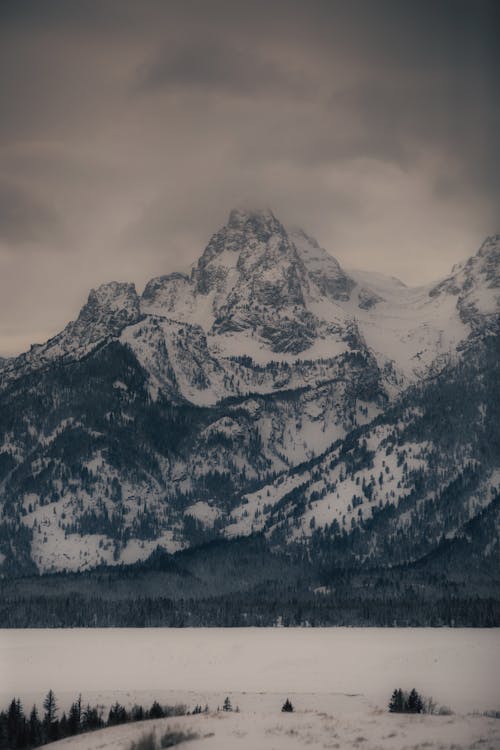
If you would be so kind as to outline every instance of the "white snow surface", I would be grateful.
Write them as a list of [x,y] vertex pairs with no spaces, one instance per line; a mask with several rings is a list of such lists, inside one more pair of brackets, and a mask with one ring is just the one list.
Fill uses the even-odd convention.
[[466,748],[480,748],[484,750],[499,750],[500,728],[498,719],[482,717],[410,716],[394,715],[367,708],[365,713],[351,710],[352,699],[346,698],[335,705],[340,714],[329,711],[332,702],[318,701],[317,696],[305,696],[300,710],[290,714],[280,713],[280,697],[255,696],[255,701],[247,703],[238,713],[212,712],[208,714],[145,722],[116,727],[58,742],[46,747],[57,750],[129,750],[132,742],[153,731],[157,741],[170,729],[196,734],[196,738],[178,745],[185,750],[294,750],[335,748],[339,749],[362,748],[369,750],[462,750]]
[[[131,708],[135,702],[149,706],[154,698],[165,704],[184,703],[189,707],[208,704],[210,713],[117,727],[61,741],[53,749],[96,750],[128,750],[131,741],[153,728],[159,737],[169,726],[194,731],[200,736],[182,746],[190,750],[288,750],[292,748],[356,748],[398,750],[405,748],[426,748],[438,750],[479,747],[492,750],[500,747],[500,721],[473,713],[497,709],[500,692],[500,631],[491,629],[380,629],[376,628],[276,629],[192,629],[0,630],[0,699],[3,708],[14,694],[20,697],[28,711],[34,701],[39,705],[50,686],[55,692],[61,712],[82,692],[82,702],[101,705],[105,714],[115,700]],[[456,712],[448,716],[409,716],[388,714],[387,703],[393,688],[414,688]],[[227,695],[240,713],[216,713]],[[295,713],[286,716],[279,709],[287,696],[295,706]]]
[[200,521],[209,527],[213,526],[215,521],[220,515],[219,508],[204,501],[199,501],[186,508],[185,513]]
[[406,379],[413,380],[428,369],[434,360],[441,355],[453,353],[459,343],[470,334],[470,327],[461,320],[456,306],[457,300],[455,296],[448,294],[432,297],[428,295],[434,284],[418,287],[408,287],[396,279],[379,274],[351,271],[351,275],[363,289],[367,288],[380,297],[381,301],[365,311],[358,306],[351,311],[358,321],[359,328],[368,346],[382,365],[384,361],[392,361]]

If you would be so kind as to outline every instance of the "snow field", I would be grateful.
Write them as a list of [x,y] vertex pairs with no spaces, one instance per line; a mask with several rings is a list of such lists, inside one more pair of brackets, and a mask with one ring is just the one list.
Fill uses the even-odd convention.
[[[200,737],[183,745],[187,750],[281,750],[299,748],[356,748],[398,750],[405,748],[480,748],[500,749],[500,720],[471,714],[497,709],[500,692],[500,631],[480,629],[383,629],[373,628],[275,629],[170,629],[0,630],[0,704],[5,707],[12,695],[20,696],[27,711],[35,701],[40,706],[49,687],[54,690],[61,710],[66,710],[81,691],[83,704],[101,705],[105,714],[116,700],[130,708],[136,702],[148,707],[155,698],[164,704],[209,705],[210,715],[190,716],[118,727],[58,742],[57,750],[128,750],[130,743],[153,726],[159,737],[167,725],[196,731]],[[454,716],[409,716],[388,714],[387,704],[393,688],[415,689],[454,710]],[[227,694],[240,713],[216,713]],[[290,697],[296,711],[290,715],[280,713],[285,698]]]
[[335,748],[341,750],[360,748],[367,750],[438,750],[464,750],[469,747],[484,750],[497,750],[500,745],[500,722],[496,719],[472,716],[399,716],[371,709],[365,713],[345,710],[335,703],[334,712],[324,711],[315,707],[297,709],[291,714],[282,714],[276,700],[272,704],[264,701],[252,708],[240,708],[240,713],[226,713],[222,712],[143,722],[115,727],[63,740],[48,746],[54,750],[129,750],[132,742],[153,730],[157,740],[168,730],[175,729],[198,734],[197,738],[178,745],[185,750],[294,750]]

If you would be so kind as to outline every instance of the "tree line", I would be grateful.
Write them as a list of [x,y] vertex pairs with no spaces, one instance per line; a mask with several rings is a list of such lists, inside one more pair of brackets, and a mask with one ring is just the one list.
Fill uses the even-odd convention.
[[[134,705],[130,711],[117,702],[110,708],[106,719],[101,706],[82,705],[81,695],[72,703],[68,712],[60,713],[54,692],[50,689],[42,702],[43,713],[39,713],[37,706],[33,705],[30,713],[26,715],[20,698],[13,698],[7,710],[0,711],[0,750],[28,750],[54,741],[86,732],[130,722],[184,715],[188,713],[186,705],[162,706],[156,699],[148,709],[140,705]],[[201,707],[197,706],[192,713],[202,713]]]
[[270,627],[278,625],[288,627],[306,626],[319,627],[333,626],[386,627],[498,627],[500,623],[500,602],[497,597],[457,595],[452,593],[443,596],[421,593],[413,586],[408,592],[386,591],[384,589],[358,593],[328,592],[318,595],[293,589],[281,591],[270,582],[267,592],[260,587],[252,591],[195,599],[173,599],[161,597],[126,598],[114,601],[98,596],[87,597],[74,593],[58,596],[33,596],[6,598],[0,602],[0,621],[3,628],[52,627]]

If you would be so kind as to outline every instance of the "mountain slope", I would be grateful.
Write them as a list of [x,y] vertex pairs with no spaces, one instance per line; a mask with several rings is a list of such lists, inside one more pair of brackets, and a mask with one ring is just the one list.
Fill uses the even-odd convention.
[[232,211],[227,225],[215,233],[190,274],[175,273],[150,280],[140,298],[132,284],[110,283],[92,291],[78,318],[50,341],[0,365],[0,562],[5,572],[90,569],[98,564],[130,563],[148,557],[158,544],[171,552],[215,538],[263,532],[273,548],[288,550],[304,545],[311,553],[343,564],[396,563],[428,554],[444,535],[456,534],[488,505],[499,483],[499,463],[486,446],[497,439],[498,376],[497,359],[500,282],[500,235],[487,239],[477,254],[439,283],[411,290],[393,278],[345,270],[303,230],[287,230],[270,211]]
[[[479,344],[474,342],[463,359],[434,378],[412,388],[370,424],[353,432],[316,460],[310,461],[246,497],[232,513],[233,522],[224,532],[230,536],[262,530],[274,545],[306,544],[320,555],[327,554],[339,565],[351,563],[396,564],[417,560],[438,546],[442,538],[459,538],[467,524],[491,505],[500,492],[500,347],[498,333]],[[491,554],[499,555],[497,525],[489,540]]]

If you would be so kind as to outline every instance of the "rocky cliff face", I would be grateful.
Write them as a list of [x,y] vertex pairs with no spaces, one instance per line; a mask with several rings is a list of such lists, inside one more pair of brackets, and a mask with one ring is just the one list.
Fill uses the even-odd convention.
[[458,267],[454,269],[451,275],[431,289],[429,293],[431,297],[450,295],[456,297],[456,306],[462,321],[475,329],[481,329],[486,324],[498,316],[500,301],[500,235],[496,234],[486,239],[477,253]]
[[[173,273],[150,280],[140,298],[132,284],[110,283],[92,291],[78,318],[50,341],[0,365],[0,563],[5,571],[74,569],[146,558],[158,544],[171,551],[217,536],[264,532],[271,543],[284,547],[301,543],[320,550],[334,542],[359,560],[382,554],[394,561],[423,550],[409,539],[436,537],[424,530],[433,524],[444,533],[455,533],[488,503],[499,481],[493,452],[478,448],[494,431],[495,392],[491,348],[498,339],[500,237],[488,238],[476,255],[439,283],[411,290],[395,279],[344,269],[303,230],[287,230],[270,211],[232,211],[226,226],[215,233],[190,274]],[[468,421],[455,418],[464,408],[461,398],[468,402]],[[450,485],[461,499],[449,510]],[[455,442],[446,441],[447,430],[453,431]],[[372,541],[366,529],[377,524]],[[438,401],[446,397],[448,406],[440,410]]]

